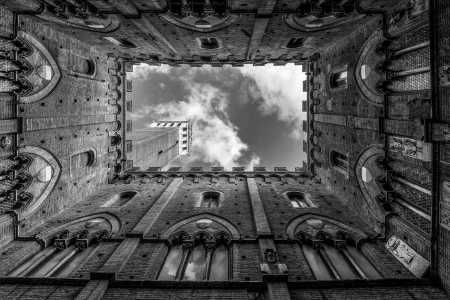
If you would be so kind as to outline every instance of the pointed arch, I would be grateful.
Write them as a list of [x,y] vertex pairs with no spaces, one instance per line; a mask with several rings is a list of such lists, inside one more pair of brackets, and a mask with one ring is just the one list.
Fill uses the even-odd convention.
[[358,157],[355,167],[355,174],[361,191],[363,195],[364,200],[368,207],[368,209],[377,220],[384,223],[385,215],[385,211],[377,199],[378,195],[382,194],[381,187],[377,184],[375,179],[385,172],[377,166],[377,160],[384,157],[385,153],[382,144],[378,144],[376,145],[372,145],[364,149]]
[[121,222],[119,218],[113,214],[106,212],[101,213],[97,213],[74,219],[64,224],[57,226],[51,222],[47,224],[47,228],[43,228],[39,231],[35,233],[36,238],[43,241],[45,245],[48,245],[56,233],[73,228],[74,228],[81,224],[85,224],[95,219],[100,219],[104,221],[109,227],[109,231],[111,235],[115,234],[120,231],[121,226]]
[[310,219],[318,219],[323,221],[337,226],[343,229],[352,234],[356,241],[357,241],[369,238],[369,235],[363,231],[329,217],[317,214],[304,214],[293,219],[289,222],[286,228],[286,233],[290,239],[295,239],[295,235],[298,227],[305,222]]
[[62,75],[57,63],[50,52],[48,50],[39,40],[27,32],[19,31],[17,35],[21,39],[34,50],[27,56],[23,58],[26,64],[31,65],[32,70],[23,76],[21,80],[31,83],[32,88],[28,89],[26,93],[20,96],[19,103],[32,103],[40,100],[52,92],[59,82]]
[[181,221],[172,226],[163,233],[162,238],[167,240],[171,235],[180,230],[187,225],[203,219],[208,219],[222,226],[226,229],[233,239],[240,239],[240,234],[237,228],[233,224],[226,220],[218,216],[212,214],[206,213],[196,215],[192,216]]
[[[53,154],[43,148],[32,146],[27,146],[19,148],[18,153],[31,157],[33,161],[28,169],[28,171],[33,178],[32,181],[25,191],[29,193],[33,196],[32,200],[27,203],[17,211],[19,220],[25,218],[33,213],[37,209],[38,209],[54,189],[61,175],[61,164]],[[43,174],[43,169],[46,173]]]

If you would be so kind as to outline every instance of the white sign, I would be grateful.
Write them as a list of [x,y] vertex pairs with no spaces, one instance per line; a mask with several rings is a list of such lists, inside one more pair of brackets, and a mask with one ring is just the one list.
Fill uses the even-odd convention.
[[417,277],[421,278],[428,268],[430,263],[407,244],[403,241],[395,236],[391,236],[386,243],[386,249],[410,271]]

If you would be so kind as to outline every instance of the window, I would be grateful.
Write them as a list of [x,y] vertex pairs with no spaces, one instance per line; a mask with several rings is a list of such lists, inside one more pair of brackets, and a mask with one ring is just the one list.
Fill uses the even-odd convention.
[[213,7],[215,13],[219,15],[223,15],[226,13],[227,5],[227,1],[225,0],[212,0],[210,1]]
[[[203,280],[216,281],[223,281],[228,280],[230,271],[229,256],[230,255],[228,245],[229,238],[227,233],[222,232],[218,232],[213,235],[207,232],[198,232],[193,237],[183,232],[181,237],[173,238],[173,242],[170,248],[157,280],[176,280],[199,281]],[[207,226],[211,225],[208,222]]]
[[132,151],[133,149],[132,144],[132,140],[127,140],[126,143],[126,152],[128,153]]
[[304,194],[299,192],[287,192],[286,195],[288,198],[293,208],[307,208],[311,206],[305,201]]
[[126,48],[135,48],[136,46],[131,42],[124,38],[105,37],[104,37],[104,39],[114,44],[114,45]]
[[76,168],[89,167],[93,165],[95,161],[95,155],[94,151],[90,150],[83,152],[71,156],[71,168]]
[[46,183],[50,181],[52,177],[53,173],[52,167],[48,165],[44,167],[38,172],[37,176],[36,176],[38,181]]
[[78,56],[74,58],[72,68],[71,66],[72,71],[81,74],[92,76],[95,72],[96,67],[95,66],[95,62],[92,60],[79,57]]
[[330,158],[330,160],[331,166],[345,175],[348,175],[349,165],[348,156],[336,151],[331,151]]
[[127,101],[126,104],[126,109],[128,112],[132,112],[132,106],[133,108],[132,103],[134,102],[130,101]]
[[210,208],[215,208],[219,207],[220,200],[221,196],[219,192],[215,192],[209,191],[210,192],[206,192],[202,193],[201,206],[200,204],[201,207]]
[[109,137],[110,139],[110,146],[113,146],[120,145],[121,141],[121,137],[118,135],[114,135]]
[[47,81],[50,81],[53,77],[54,74],[51,66],[46,64],[42,65],[41,65],[36,68],[36,74],[41,78]]
[[95,250],[95,245],[100,241],[109,237],[111,228],[109,222],[102,218],[94,218],[86,222],[75,224],[72,228],[61,231],[52,238],[53,243],[49,246],[32,256],[26,259],[7,276],[13,277],[67,277],[85,262]]
[[93,150],[89,150],[79,153],[75,154],[70,157],[70,173],[71,177],[76,178],[87,175],[90,171],[90,168],[94,165],[96,158],[95,152]]
[[[296,237],[300,242],[301,249],[308,264],[313,274],[317,280],[340,280],[363,279],[380,279],[381,275],[368,259],[356,248],[352,246],[357,238],[352,237],[352,234],[344,230],[333,223],[317,219],[310,219],[300,224],[297,230]],[[352,241],[349,245],[346,243]]]
[[103,204],[101,207],[107,207],[116,206],[120,207],[125,205],[138,193],[135,191],[127,191],[116,194]]
[[340,72],[332,73],[330,77],[330,87],[334,89],[337,88],[346,88],[347,86],[347,71],[344,71]]
[[291,38],[288,42],[286,46],[288,48],[298,48],[302,46],[304,41],[304,39],[302,38],[296,37],[298,38]]
[[210,38],[200,38],[201,48],[206,49],[210,49],[208,50],[215,49],[219,48],[219,43],[217,39],[213,37],[208,37]]
[[169,3],[169,8],[170,12],[171,12],[176,15],[180,15],[181,17],[182,13],[183,5],[182,0],[170,0]]

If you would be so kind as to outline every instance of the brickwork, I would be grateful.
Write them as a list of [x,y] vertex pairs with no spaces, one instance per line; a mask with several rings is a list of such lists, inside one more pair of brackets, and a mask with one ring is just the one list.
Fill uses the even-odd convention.
[[[450,149],[448,144],[440,144],[440,176],[442,184],[440,197],[437,198],[440,200],[439,207],[440,211],[439,226],[439,247],[437,255],[438,259],[438,271],[442,284],[448,292],[450,289],[450,249],[449,245],[450,237],[449,229],[450,201],[448,186],[450,175],[448,164],[450,161],[448,153]],[[438,35],[438,39],[435,46],[438,48],[434,51],[437,61],[437,68],[441,68],[449,65],[448,48],[448,43],[450,36],[449,26],[450,6],[448,2],[444,1],[436,1],[437,24],[439,24],[437,29]],[[440,100],[436,109],[437,114],[436,118],[440,121],[448,122],[450,114],[450,106],[448,102],[450,91],[448,84],[443,81],[438,85],[439,88],[436,93]]]
[[291,298],[296,300],[311,299],[324,299],[328,300],[347,299],[361,300],[376,299],[385,300],[394,298],[397,299],[446,299],[446,297],[440,293],[438,289],[431,287],[413,287],[407,288],[397,286],[399,287],[381,288],[350,288],[352,289],[344,288],[336,288],[320,291],[309,289],[299,289],[291,291]]
[[[437,110],[432,90],[430,59],[435,55],[428,22],[428,2],[375,0],[348,1],[350,6],[336,13],[341,17],[322,18],[327,12],[326,1],[302,15],[304,8],[295,0],[259,1],[227,0],[226,13],[209,15],[206,27],[198,26],[175,12],[162,1],[129,0],[110,2],[91,0],[80,16],[79,8],[63,9],[55,1],[42,11],[38,2],[25,0],[14,3],[4,0],[0,8],[0,50],[4,51],[16,36],[34,50],[33,54],[20,56],[17,49],[8,59],[24,59],[36,71],[43,62],[51,65],[52,79],[45,83],[22,71],[14,71],[13,76],[0,82],[1,89],[20,77],[31,79],[32,96],[25,94],[25,87],[0,93],[0,159],[1,189],[14,192],[1,194],[0,213],[9,212],[8,218],[0,218],[0,282],[0,298],[11,299],[126,299],[375,299],[446,299],[443,291],[415,278],[385,247],[386,240],[394,234],[432,264],[431,273],[437,268],[439,281],[449,291],[450,252],[449,147],[432,142],[441,152],[442,197],[433,183],[432,158],[416,145],[425,145],[431,140],[428,128],[432,107],[435,118],[446,124],[450,114],[447,103],[449,85],[443,76],[438,87],[442,107]],[[125,111],[125,60],[137,62],[202,65],[222,65],[307,63],[310,71],[306,109],[309,117],[303,128],[310,134],[305,148],[308,152],[308,172],[220,172],[214,175],[201,172],[163,173],[123,171],[131,167],[132,154],[127,157],[125,143],[129,127]],[[206,226],[203,219],[209,219],[229,231],[230,282],[165,282],[157,279],[168,253],[176,226],[188,222],[189,228]],[[293,224],[303,218],[316,224],[321,220],[332,220],[361,238],[355,241],[346,236],[345,242],[357,247],[390,285],[381,280],[366,283],[346,281],[317,282],[300,244],[309,241],[299,238]],[[64,278],[34,278],[25,285],[21,278],[4,278],[19,265],[44,249],[57,246],[56,231],[82,218],[92,216],[109,216],[117,228],[113,233],[92,241],[89,255]],[[22,172],[29,171],[17,161],[16,152],[31,147],[52,158],[54,183],[45,188],[42,199],[30,212],[16,207],[23,194],[17,196],[17,172],[9,172],[14,167]],[[449,1],[436,1],[439,5],[439,67],[448,67]],[[218,191],[221,196],[218,207],[200,207],[201,196],[204,191]],[[285,195],[291,191],[301,192],[311,207],[295,209]],[[362,166],[360,159],[374,147],[381,149],[372,160]],[[216,38],[218,47],[210,50],[202,46],[201,38]],[[332,153],[339,153],[348,160],[342,165],[337,165]],[[392,144],[392,137],[410,137],[410,142]],[[433,262],[433,246],[438,242],[438,260]],[[146,169],[145,163],[136,159],[134,166]],[[122,193],[135,195],[122,203]],[[317,235],[313,243],[322,243],[323,236]],[[159,148],[158,143],[152,142],[146,149]],[[77,236],[77,247],[81,247],[83,239]],[[70,15],[62,19],[57,11]],[[345,76],[345,85],[336,81]],[[318,284],[316,289],[304,284]]]
[[74,286],[54,285],[32,286],[12,284],[3,284],[0,290],[0,297],[3,299],[44,299],[50,299],[54,300],[59,299],[74,299],[81,289],[81,287]]

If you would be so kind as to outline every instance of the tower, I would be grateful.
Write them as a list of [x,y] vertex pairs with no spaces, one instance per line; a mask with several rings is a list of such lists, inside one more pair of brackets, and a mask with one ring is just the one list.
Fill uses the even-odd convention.
[[189,121],[178,121],[174,122],[164,121],[152,122],[148,129],[140,129],[131,131],[127,138],[127,143],[131,143],[131,151],[127,149],[127,159],[133,161],[133,166],[137,166],[144,171],[149,167],[164,167],[174,159],[182,155],[187,155],[191,149],[192,131],[191,125]]

